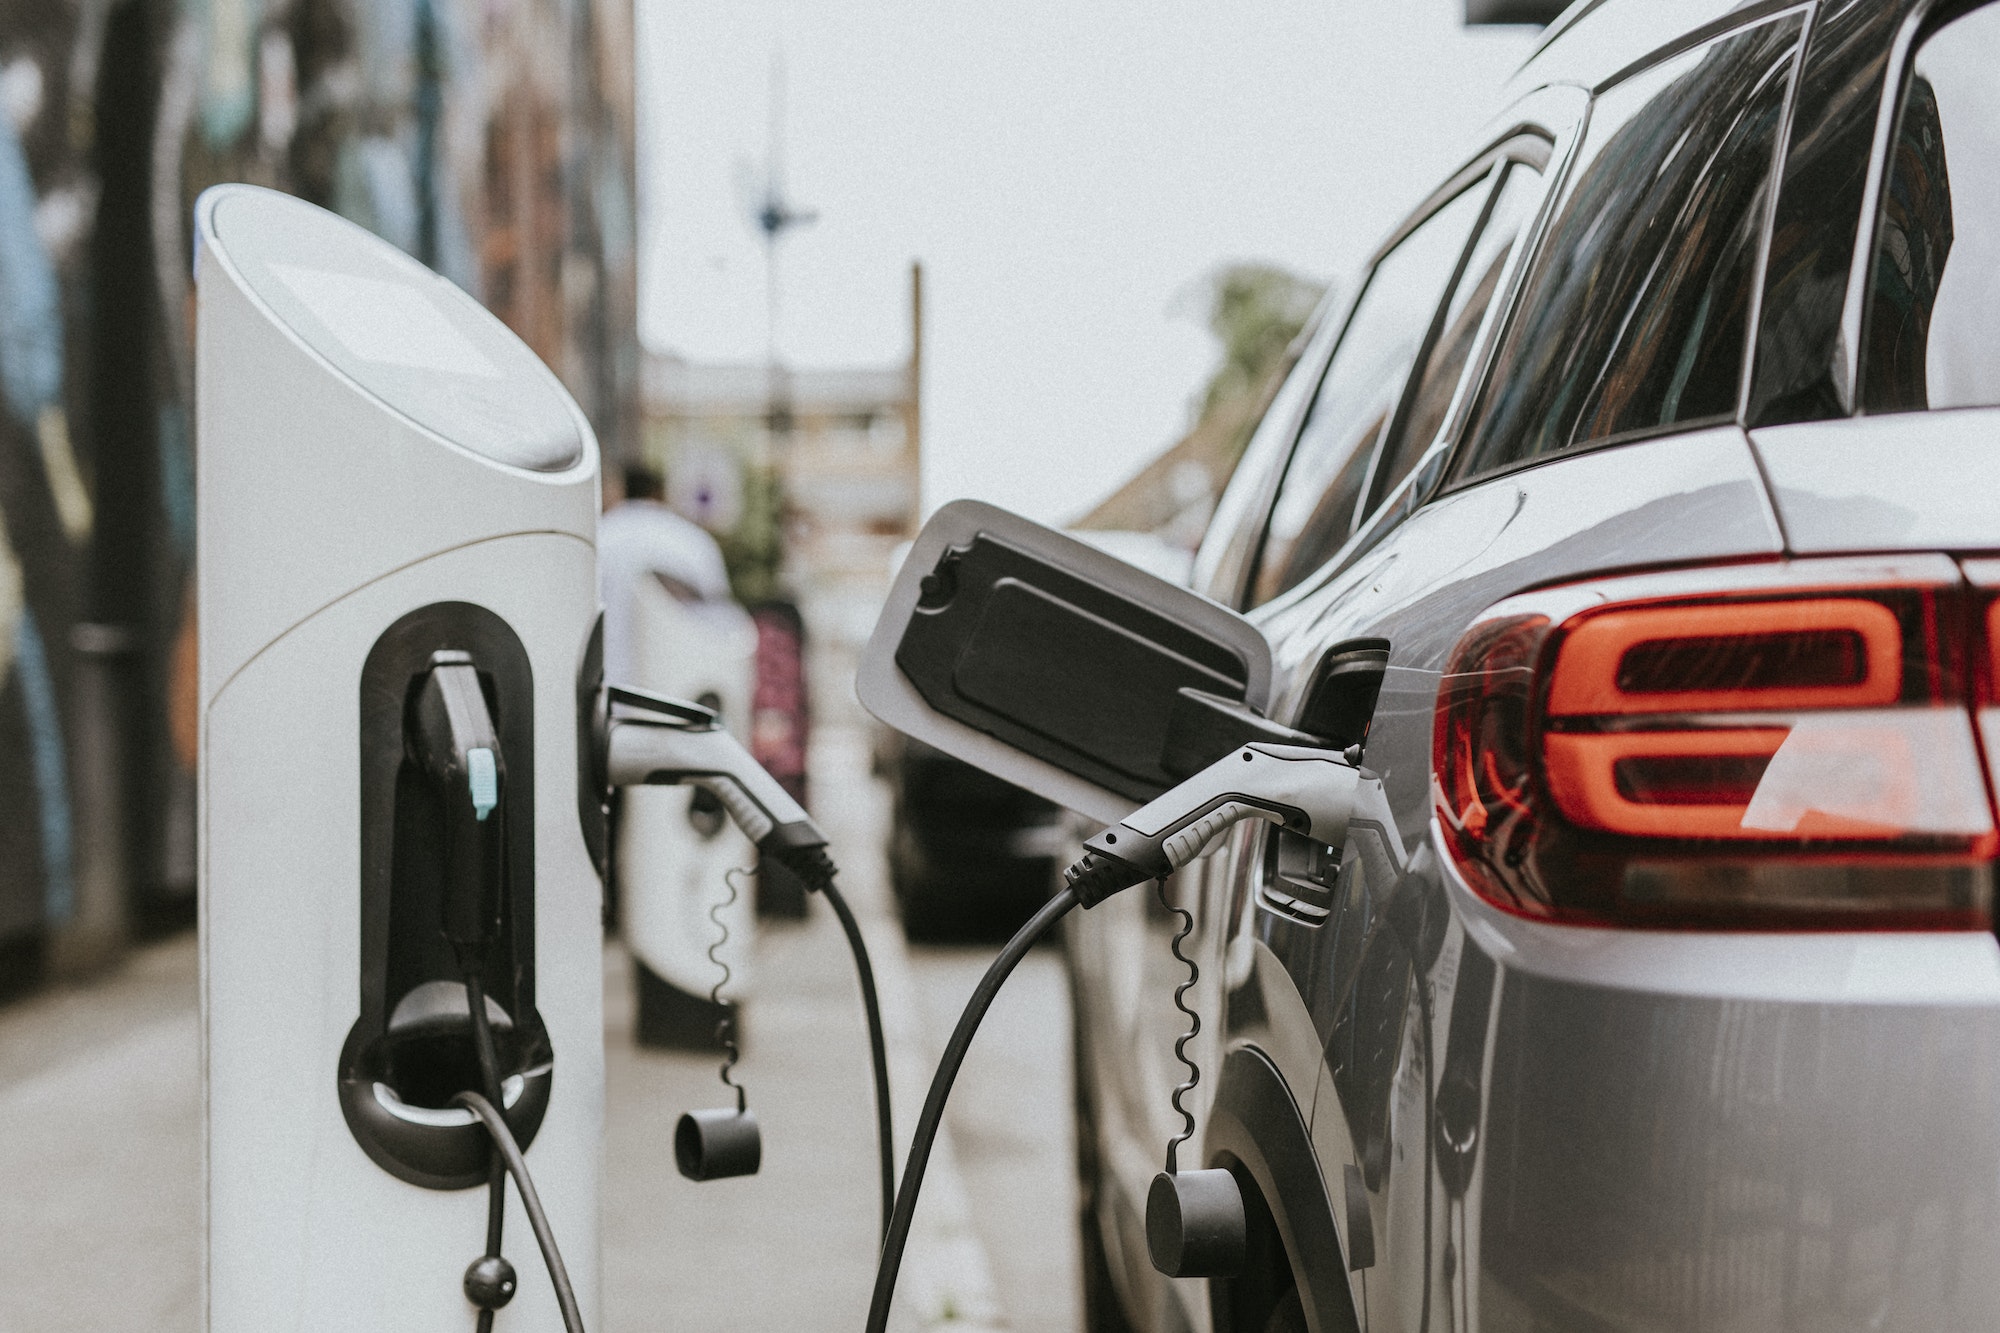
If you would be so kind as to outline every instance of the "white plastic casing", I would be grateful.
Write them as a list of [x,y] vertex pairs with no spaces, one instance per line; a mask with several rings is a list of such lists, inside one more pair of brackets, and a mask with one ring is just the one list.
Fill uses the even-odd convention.
[[[403,1183],[372,1162],[348,1131],[335,1092],[341,1043],[357,1015],[360,962],[359,681],[365,657],[383,630],[411,610],[447,599],[475,603],[502,616],[527,649],[535,682],[535,772],[536,789],[536,998],[556,1056],[549,1112],[527,1155],[589,1324],[598,1323],[598,1220],[603,1103],[600,894],[577,815],[576,678],[596,610],[597,447],[579,410],[533,354],[463,293],[358,228],[287,196],[235,185],[208,191],[198,203],[198,570],[201,722],[200,829],[206,1188],[206,1326],[220,1332],[470,1329],[474,1315],[459,1280],[482,1246],[485,1190],[434,1191]],[[507,1251],[521,1273],[520,1293],[500,1318],[512,1329],[558,1329],[561,1321],[524,1217],[510,1191]]]

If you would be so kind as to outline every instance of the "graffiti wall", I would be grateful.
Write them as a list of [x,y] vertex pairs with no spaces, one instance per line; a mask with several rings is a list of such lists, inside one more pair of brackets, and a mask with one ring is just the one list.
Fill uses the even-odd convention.
[[73,910],[75,831],[70,772],[71,644],[94,518],[79,449],[87,419],[89,232],[97,191],[92,169],[89,81],[95,70],[96,34],[78,8],[61,0],[19,0],[0,9],[0,938],[66,920]]
[[[354,219],[446,275],[493,309],[564,377],[615,458],[633,433],[636,369],[630,0],[12,0],[0,10],[0,651],[0,944],[48,932],[72,911],[78,858],[112,837],[132,905],[142,913],[190,901],[194,874],[194,718],[191,211],[209,185],[243,180],[294,193]],[[110,796],[91,789],[92,775],[110,774]]]

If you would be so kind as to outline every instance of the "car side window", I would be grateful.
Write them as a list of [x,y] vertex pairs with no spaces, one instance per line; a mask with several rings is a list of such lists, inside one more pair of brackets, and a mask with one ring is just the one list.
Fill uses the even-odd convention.
[[1302,338],[1303,346],[1259,420],[1219,500],[1192,565],[1190,587],[1227,606],[1240,606],[1248,569],[1263,530],[1263,520],[1277,472],[1283,466],[1303,405],[1313,392],[1339,328],[1337,297],[1326,299]]
[[2000,340],[1994,337],[1994,312],[2000,308],[2000,80],[2000,5],[1986,5],[1948,22],[1922,42],[1912,67],[1890,156],[1871,284],[1862,401],[1867,412],[1886,412],[2000,405]]
[[1735,416],[1743,370],[1758,248],[1768,211],[1772,174],[1802,21],[1788,16],[1711,42],[1628,78],[1597,98],[1570,178],[1501,343],[1453,470],[1455,478],[1468,478],[1586,444]]
[[1349,318],[1332,361],[1321,380],[1281,482],[1266,530],[1250,601],[1258,605],[1292,587],[1343,545],[1351,534],[1379,440],[1389,428],[1411,372],[1489,193],[1484,175],[1424,220],[1377,263]]
[[1406,477],[1437,438],[1464,371],[1480,327],[1497,292],[1507,259],[1532,217],[1541,193],[1542,173],[1526,162],[1508,163],[1500,189],[1465,268],[1439,318],[1423,366],[1413,386],[1402,420],[1383,450],[1370,489],[1369,511],[1379,505]]

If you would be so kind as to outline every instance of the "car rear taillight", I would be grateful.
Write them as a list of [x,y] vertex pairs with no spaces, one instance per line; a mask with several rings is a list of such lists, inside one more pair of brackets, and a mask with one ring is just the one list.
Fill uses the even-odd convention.
[[1442,681],[1434,737],[1434,796],[1443,836],[1467,882],[1486,899],[1517,913],[1584,923],[1729,928],[1971,928],[1990,924],[1996,835],[1990,792],[1968,704],[1984,689],[1986,734],[2000,739],[2000,701],[1991,692],[2000,629],[1947,558],[1917,557],[1883,561],[1806,561],[1645,575],[1544,590],[1496,605],[1461,638]]

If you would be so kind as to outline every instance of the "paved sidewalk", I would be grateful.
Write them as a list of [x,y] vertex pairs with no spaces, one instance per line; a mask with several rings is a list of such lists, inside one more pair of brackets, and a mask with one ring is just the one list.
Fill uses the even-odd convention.
[[140,949],[117,973],[91,986],[62,986],[0,1009],[0,1224],[0,1250],[7,1276],[0,1284],[0,1329],[90,1333],[115,1329],[189,1333],[197,1327],[200,1181],[196,940],[190,935]]

